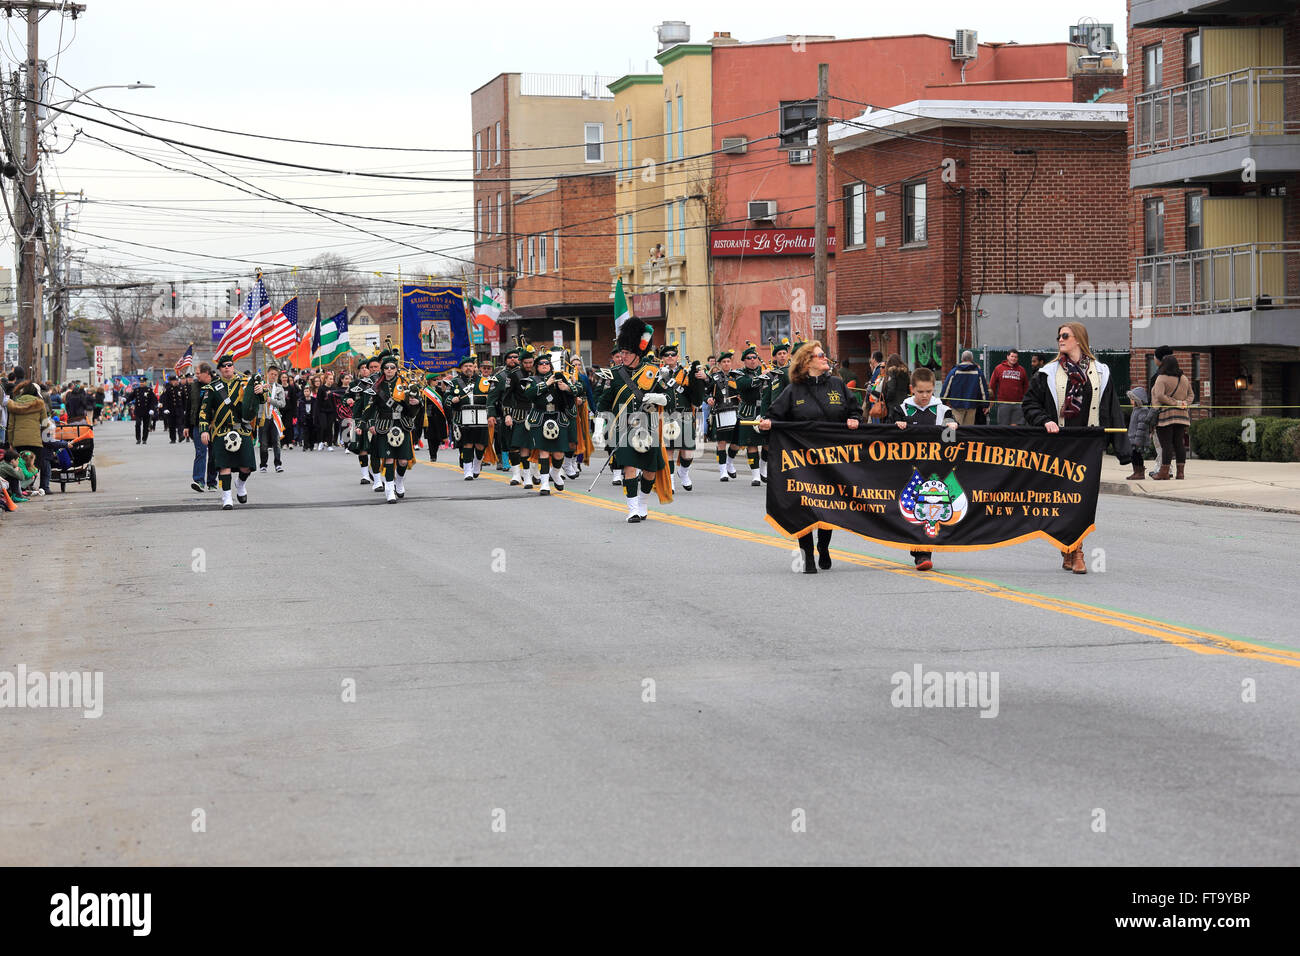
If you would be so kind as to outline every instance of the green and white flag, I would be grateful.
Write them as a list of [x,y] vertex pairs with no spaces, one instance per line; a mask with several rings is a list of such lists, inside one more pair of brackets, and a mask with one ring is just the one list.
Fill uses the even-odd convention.
[[317,329],[312,358],[312,366],[324,366],[351,352],[347,319],[347,309],[345,308],[337,314],[327,319],[320,320]]
[[623,287],[621,276],[616,281],[614,296],[614,307],[615,335],[617,335],[623,323],[632,316]]

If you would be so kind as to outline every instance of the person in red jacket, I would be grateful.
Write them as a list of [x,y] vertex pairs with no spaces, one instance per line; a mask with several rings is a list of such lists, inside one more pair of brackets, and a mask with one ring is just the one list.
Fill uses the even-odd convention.
[[1008,352],[1006,359],[995,368],[990,378],[990,389],[995,402],[1006,402],[1015,404],[997,404],[993,406],[995,418],[993,424],[1004,425],[1024,425],[1024,418],[1021,404],[1028,386],[1029,374],[1025,368],[1019,364],[1019,353],[1014,349]]

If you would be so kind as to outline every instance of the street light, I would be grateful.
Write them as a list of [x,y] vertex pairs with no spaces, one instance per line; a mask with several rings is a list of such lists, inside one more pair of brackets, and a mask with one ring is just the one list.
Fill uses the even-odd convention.
[[[48,105],[48,109],[55,110],[73,104],[90,93],[98,90],[118,88],[131,90],[157,88],[152,84],[137,82],[129,84],[106,84],[95,86],[79,92],[72,98]],[[38,126],[38,135],[57,118],[54,114]]]

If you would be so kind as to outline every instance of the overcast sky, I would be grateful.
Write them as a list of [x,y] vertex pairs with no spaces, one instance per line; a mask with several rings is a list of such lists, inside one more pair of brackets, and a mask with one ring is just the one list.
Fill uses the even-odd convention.
[[[374,7],[323,0],[288,2],[163,3],[145,0],[91,0],[75,25],[50,14],[41,24],[41,52],[56,76],[77,88],[142,81],[157,89],[108,89],[91,94],[107,106],[210,126],[326,142],[464,150],[471,140],[469,93],[500,72],[597,73],[656,72],[654,24],[666,19],[686,19],[696,43],[723,29],[742,41],[784,34],[828,34],[844,37],[929,33],[950,37],[956,27],[976,29],[981,41],[1063,42],[1071,25],[1086,17],[1115,24],[1121,46],[1125,30],[1124,0],[1006,2],[980,5],[941,0],[920,4],[824,5],[776,12],[766,3],[701,0],[653,13],[625,3],[495,4],[489,19],[473,4],[432,4],[394,0]],[[436,251],[471,257],[472,235],[440,230],[472,227],[467,188],[450,182],[417,184],[298,172],[199,152],[216,170],[161,143],[78,119],[58,119],[46,146],[63,150],[79,126],[87,133],[46,163],[48,188],[85,193],[89,201],[73,214],[73,248],[88,249],[87,259],[133,265],[149,275],[198,278],[252,273],[255,263],[301,265],[322,251],[336,251],[371,269],[392,271],[434,262]],[[229,136],[137,118],[148,131],[248,155],[354,170],[389,171],[469,178],[469,153],[408,153],[302,146]],[[90,140],[91,135],[167,164],[223,179],[232,172],[251,188],[337,210],[402,220],[412,225],[361,224],[380,239],[188,174],[169,171]],[[7,75],[26,44],[23,20],[7,18],[1,50]],[[63,81],[53,84],[55,101],[76,95]],[[12,230],[7,230],[7,262],[12,262]],[[126,125],[100,110],[85,113]]]

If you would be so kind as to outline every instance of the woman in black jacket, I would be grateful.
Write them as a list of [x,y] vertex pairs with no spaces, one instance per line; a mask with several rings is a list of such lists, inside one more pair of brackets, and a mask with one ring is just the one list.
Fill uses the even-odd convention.
[[[1088,427],[1123,428],[1125,423],[1109,368],[1095,358],[1090,349],[1086,327],[1077,321],[1060,325],[1058,332],[1059,357],[1033,374],[1022,404],[1026,426],[1045,428],[1048,433],[1059,433],[1062,429]],[[1078,574],[1087,573],[1081,545],[1070,551],[1063,551],[1063,569]],[[1117,434],[1113,437],[1116,456],[1122,464],[1128,464],[1131,456],[1125,434]]]
[[334,447],[334,426],[336,415],[333,399],[334,384],[332,371],[327,371],[317,388],[314,402],[315,430],[318,450],[322,449],[332,451]]
[[[843,380],[829,374],[830,364],[820,343],[814,340],[797,349],[790,365],[790,383],[771,406],[767,417],[761,420],[759,427],[761,431],[770,431],[772,420],[804,422],[813,421],[845,423],[849,429],[858,429],[862,409],[853,393],[846,388]],[[832,567],[829,553],[830,529],[817,528],[817,562],[813,558],[813,544],[811,531],[798,538],[804,559],[804,574],[817,573],[818,564],[823,570]]]

